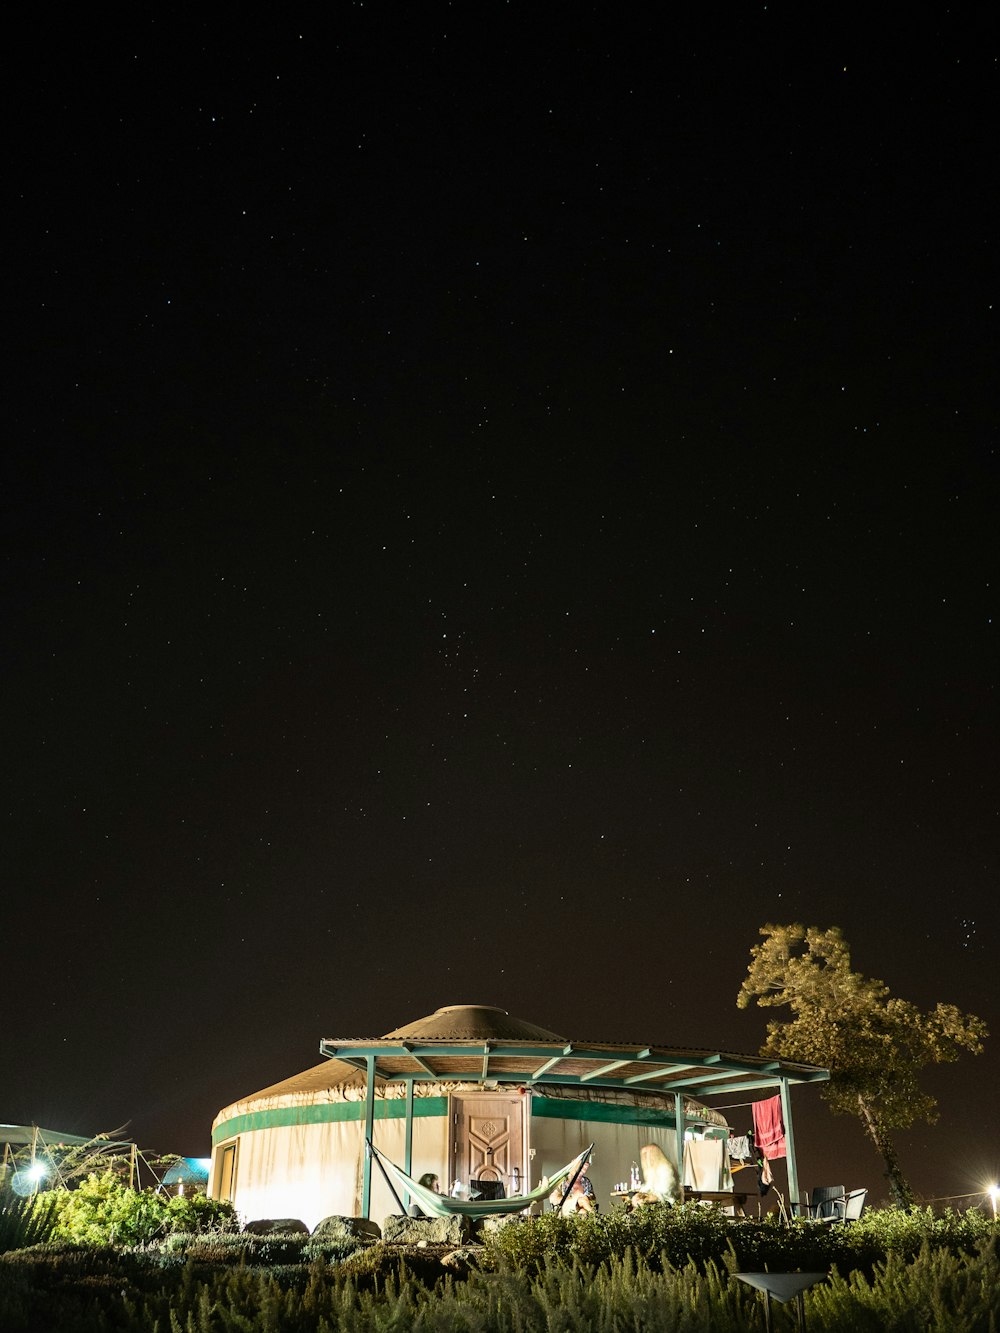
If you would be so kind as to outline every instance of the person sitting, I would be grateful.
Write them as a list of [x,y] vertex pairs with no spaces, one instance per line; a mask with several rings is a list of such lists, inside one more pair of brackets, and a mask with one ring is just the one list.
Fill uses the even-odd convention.
[[[435,1193],[440,1193],[439,1182],[439,1177],[436,1173],[427,1172],[420,1177],[418,1183],[423,1187],[430,1190]],[[422,1218],[428,1215],[415,1203],[412,1201],[407,1211],[408,1216],[415,1218]]]
[[639,1190],[632,1195],[629,1201],[629,1207],[633,1209],[649,1203],[660,1202],[677,1203],[680,1197],[680,1184],[677,1170],[658,1145],[648,1144],[642,1147],[640,1154],[643,1176]]
[[578,1213],[595,1213],[598,1207],[595,1192],[588,1176],[581,1173],[571,1185],[569,1180],[561,1183],[553,1190],[549,1197],[550,1202],[565,1215],[572,1215]]

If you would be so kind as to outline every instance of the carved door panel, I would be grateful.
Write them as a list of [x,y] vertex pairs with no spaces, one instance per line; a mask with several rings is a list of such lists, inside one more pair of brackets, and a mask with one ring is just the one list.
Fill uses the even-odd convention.
[[507,1196],[523,1192],[525,1160],[524,1125],[523,1121],[525,1101],[523,1097],[472,1094],[452,1097],[453,1175],[464,1183],[477,1180],[501,1182]]

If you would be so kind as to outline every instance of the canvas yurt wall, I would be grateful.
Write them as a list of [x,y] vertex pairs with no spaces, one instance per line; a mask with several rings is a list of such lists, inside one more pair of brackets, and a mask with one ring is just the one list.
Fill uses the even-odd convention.
[[[219,1114],[213,1127],[213,1196],[231,1198],[243,1220],[280,1217],[301,1219],[310,1227],[329,1215],[360,1216],[364,1159],[365,1086],[363,1077],[337,1062],[330,1061],[229,1107]],[[448,1096],[434,1085],[414,1089],[413,1163],[416,1176],[427,1170],[441,1171],[448,1147]],[[405,1088],[391,1083],[379,1087],[375,1103],[375,1142],[393,1161],[403,1162],[405,1129]],[[377,1170],[372,1180],[371,1216],[376,1220],[399,1210]]]
[[[669,1161],[677,1167],[677,1140],[673,1108],[653,1094],[574,1091],[572,1098],[562,1088],[540,1088],[531,1095],[531,1144],[542,1172],[549,1174],[590,1144],[595,1144],[593,1160],[587,1171],[602,1209],[609,1207],[612,1193],[618,1183],[627,1182],[631,1166],[640,1162],[641,1147],[652,1142],[660,1147]],[[689,1136],[726,1140],[730,1131],[723,1116],[690,1099],[685,1099],[685,1113]],[[732,1186],[727,1157],[719,1147],[719,1179],[711,1188],[728,1189]],[[685,1160],[685,1185],[694,1186],[690,1160]]]

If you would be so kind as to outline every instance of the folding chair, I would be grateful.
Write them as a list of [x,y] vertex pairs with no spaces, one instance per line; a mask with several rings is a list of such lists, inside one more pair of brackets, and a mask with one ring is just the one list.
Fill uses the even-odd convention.
[[831,1221],[840,1220],[840,1208],[846,1196],[846,1191],[843,1185],[819,1187],[814,1188],[810,1197],[808,1216],[815,1220],[824,1221]]

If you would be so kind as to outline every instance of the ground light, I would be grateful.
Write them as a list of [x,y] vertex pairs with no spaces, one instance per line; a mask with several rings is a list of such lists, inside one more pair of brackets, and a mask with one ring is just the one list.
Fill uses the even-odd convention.
[[37,1159],[29,1165],[15,1171],[11,1181],[11,1187],[16,1195],[25,1197],[35,1193],[40,1187],[41,1183],[49,1173],[49,1166],[44,1162]]
[[991,1201],[994,1221],[998,1215],[998,1199],[1000,1199],[1000,1186],[993,1184],[988,1187],[986,1192]]

